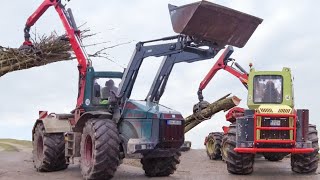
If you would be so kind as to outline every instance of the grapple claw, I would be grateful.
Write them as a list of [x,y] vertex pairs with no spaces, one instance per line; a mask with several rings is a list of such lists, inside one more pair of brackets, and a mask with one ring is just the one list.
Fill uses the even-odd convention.
[[200,102],[194,105],[193,108],[193,113],[195,113],[199,112],[204,109],[208,107],[210,104],[209,102],[205,101],[200,101]]

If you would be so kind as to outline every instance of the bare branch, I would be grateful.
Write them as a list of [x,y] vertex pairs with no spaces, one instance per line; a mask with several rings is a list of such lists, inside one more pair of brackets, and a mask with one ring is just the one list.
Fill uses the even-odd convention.
[[[7,48],[0,45],[0,76],[10,72],[21,70],[44,65],[56,62],[72,60],[76,58],[73,51],[69,41],[63,40],[66,39],[66,35],[58,36],[56,32],[52,32],[50,36],[42,35],[42,36],[34,34],[33,42],[34,48],[20,48],[22,49],[14,48]],[[89,56],[90,57],[99,58],[103,58],[108,60],[123,68],[124,67],[111,58],[109,54],[105,51],[123,45],[131,43],[133,41],[129,41],[102,48]],[[81,32],[81,40],[97,35],[98,33],[87,34],[90,32],[90,29],[86,29]],[[108,41],[104,42],[99,42],[91,44],[84,45],[84,47],[96,46],[103,44],[111,43]]]

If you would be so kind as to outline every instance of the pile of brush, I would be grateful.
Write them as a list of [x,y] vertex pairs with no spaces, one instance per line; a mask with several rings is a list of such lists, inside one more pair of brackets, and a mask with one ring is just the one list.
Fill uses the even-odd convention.
[[50,36],[43,36],[39,38],[34,43],[32,48],[28,48],[23,46],[19,48],[12,48],[4,47],[0,46],[0,77],[10,72],[16,71],[44,65],[60,61],[64,61],[74,59],[74,58],[71,46],[69,42],[65,40],[60,36],[53,32]]

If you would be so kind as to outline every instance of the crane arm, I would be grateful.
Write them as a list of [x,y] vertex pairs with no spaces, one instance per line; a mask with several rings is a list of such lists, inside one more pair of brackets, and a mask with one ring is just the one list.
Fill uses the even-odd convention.
[[235,60],[229,58],[234,51],[232,46],[228,46],[221,56],[219,58],[205,77],[201,82],[199,86],[198,93],[198,97],[199,101],[203,101],[203,99],[202,90],[206,88],[207,85],[210,81],[215,75],[218,71],[222,69],[225,70],[238,78],[245,87],[247,88],[248,77],[248,73],[236,62],[234,62],[235,68],[229,65],[228,66],[228,62],[233,61]]
[[78,68],[80,77],[79,78],[79,92],[77,102],[77,108],[79,108],[83,103],[85,85],[86,81],[85,80],[87,68],[91,64],[85,51],[82,44],[80,36],[80,32],[77,28],[71,9],[66,10],[64,6],[61,4],[61,0],[44,0],[43,2],[37,9],[28,19],[25,26],[24,33],[25,40],[24,45],[32,45],[30,38],[30,29],[40,18],[47,10],[49,7],[53,6],[58,14],[66,31],[67,36],[73,50],[78,61]]
[[39,19],[47,10],[50,7],[56,4],[56,2],[51,0],[44,0],[43,2],[32,15],[28,18],[25,26],[24,33],[25,42],[22,44],[27,45],[32,45],[32,42],[30,40],[30,32],[29,34],[30,29]]

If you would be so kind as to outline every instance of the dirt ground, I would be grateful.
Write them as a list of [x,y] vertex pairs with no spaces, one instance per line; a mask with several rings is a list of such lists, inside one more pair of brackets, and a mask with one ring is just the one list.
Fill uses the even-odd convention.
[[[230,179],[234,180],[261,179],[277,179],[286,180],[297,179],[320,180],[320,172],[318,169],[317,173],[306,175],[300,175],[291,172],[290,165],[290,160],[288,159],[278,162],[270,162],[266,161],[262,158],[256,159],[255,164],[254,172],[252,175],[244,176],[239,176],[228,174],[225,163],[218,161],[213,161],[208,159],[204,150],[191,150],[191,151],[183,153],[181,159],[181,163],[173,176],[162,178],[151,178],[156,180],[161,179],[188,179],[192,180],[199,179],[213,179],[226,180]],[[69,168],[63,171],[46,173],[39,173],[34,170],[31,158],[31,147],[18,146],[19,151],[6,152],[4,151],[0,152],[0,179],[3,180],[19,180],[17,179],[30,180],[77,180],[82,179],[81,173],[78,164],[69,166]],[[118,169],[114,178],[115,180],[126,179],[134,180],[137,179],[151,179],[144,176],[144,173],[137,160],[125,160],[123,164]]]

